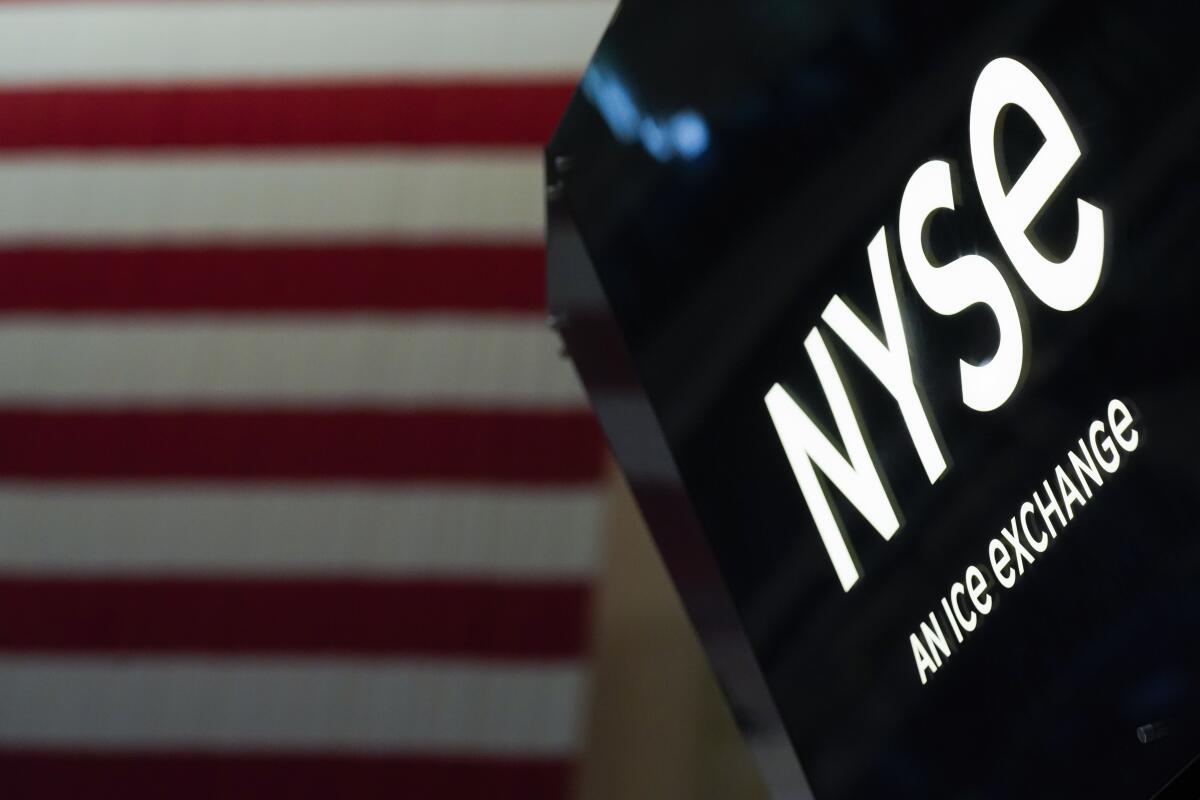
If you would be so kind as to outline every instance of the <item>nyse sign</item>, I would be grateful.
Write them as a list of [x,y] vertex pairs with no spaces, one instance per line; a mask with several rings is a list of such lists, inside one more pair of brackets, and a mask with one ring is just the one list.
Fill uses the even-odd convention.
[[[1193,41],[1200,10],[1163,0],[1091,5],[926,3],[699,4],[659,0],[623,5],[592,64],[606,91],[578,94],[549,152],[551,305],[616,454],[751,742],[760,743],[775,796],[840,800],[1050,797],[1143,800],[1154,796],[1200,752],[1200,539],[1195,536],[1200,389],[1194,350],[1200,339],[1200,153],[1200,53]],[[640,120],[668,119],[685,110],[707,133],[688,158],[662,159],[653,132],[630,136]]]
[[[1029,231],[1081,157],[1080,142],[1050,91],[1027,66],[1009,57],[991,61],[979,75],[970,107],[970,153],[981,202],[1009,261],[1031,293],[1044,304],[1063,313],[1080,308],[1093,296],[1100,279],[1105,253],[1105,218],[1101,208],[1077,198],[1078,223],[1073,250],[1061,256],[1049,253]],[[901,198],[898,223],[900,250],[909,280],[925,304],[935,313],[949,317],[981,303],[990,309],[1000,333],[995,354],[981,365],[960,361],[962,403],[980,413],[998,410],[1018,389],[1023,375],[1027,334],[1021,300],[998,265],[981,255],[967,254],[941,266],[932,263],[924,239],[933,214],[956,209],[956,177],[951,163],[933,159],[914,171]],[[844,590],[849,592],[861,576],[856,558],[818,476],[818,469],[886,540],[900,530],[900,518],[872,452],[866,433],[820,328],[815,326],[803,342],[833,415],[842,447],[830,440],[783,384],[775,383],[765,401],[823,543]],[[882,338],[839,296],[834,296],[820,317],[881,383],[895,402],[930,483],[936,482],[947,471],[947,457],[916,379],[886,228],[880,228],[866,251],[881,320]],[[1031,162],[1015,179],[1007,173],[999,131],[1002,118],[1011,106],[1023,110],[1035,123],[1046,140]]]

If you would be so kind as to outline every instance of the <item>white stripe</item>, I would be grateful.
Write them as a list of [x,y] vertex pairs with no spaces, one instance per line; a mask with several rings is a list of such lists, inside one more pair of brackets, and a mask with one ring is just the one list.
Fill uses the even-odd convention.
[[365,2],[361,0],[298,2],[200,2],[6,3],[0,8],[0,83],[154,81],[253,78],[324,78],[402,73],[449,75],[573,75],[579,73],[594,51],[615,5],[612,0],[573,2],[558,0],[419,0],[415,2]]
[[536,151],[356,151],[352,154],[334,155],[302,151],[285,155],[163,155],[94,159],[63,157],[0,160],[0,239],[36,241],[83,241],[243,239],[301,241],[347,240],[386,237],[541,241],[543,226],[543,164]]
[[107,406],[148,405],[231,406],[432,406],[464,408],[584,408],[583,394],[569,361],[559,356],[559,341],[541,319],[530,316],[401,316],[393,317],[288,318],[284,320],[179,316],[171,318],[0,317],[0,405]]
[[599,490],[494,490],[415,486],[400,490],[342,489],[301,490],[288,487],[222,488],[44,487],[22,484],[0,484],[0,570],[11,573],[124,575],[155,574],[458,576],[553,579],[578,579],[592,574],[598,565],[603,496]]
[[405,751],[488,754],[565,754],[576,742],[582,679],[581,669],[571,665],[512,666],[442,662],[317,660],[81,659],[0,657],[0,744],[105,749],[131,748],[153,750],[188,749],[221,751],[239,749]]

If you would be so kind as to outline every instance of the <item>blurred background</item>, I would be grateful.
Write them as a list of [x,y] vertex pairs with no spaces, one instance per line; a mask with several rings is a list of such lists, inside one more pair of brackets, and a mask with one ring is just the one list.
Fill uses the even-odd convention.
[[55,2],[0,2],[0,789],[6,797],[262,797],[725,798],[762,796],[755,775],[647,533],[612,466],[570,366],[544,322],[542,150],[614,8],[610,0],[407,0]]

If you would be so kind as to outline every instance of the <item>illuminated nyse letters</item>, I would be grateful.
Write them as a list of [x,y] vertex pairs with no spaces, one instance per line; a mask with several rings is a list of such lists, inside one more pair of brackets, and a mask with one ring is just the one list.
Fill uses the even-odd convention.
[[880,340],[840,296],[834,296],[821,317],[894,397],[930,482],[936,481],[947,467],[946,460],[916,386],[895,283],[895,277],[885,229],[880,229],[868,247],[868,258],[874,288],[883,325],[884,339]]
[[[774,386],[765,399],[811,513],[844,589],[849,590],[859,576],[852,552],[814,469],[814,463],[886,540],[899,529],[899,519],[871,455],[860,423],[819,330],[814,328],[804,343],[834,415],[839,434],[850,456],[849,463],[780,384]],[[915,384],[885,230],[879,230],[867,251],[885,338],[881,341],[841,297],[835,296],[824,310],[823,319],[894,397],[930,480],[934,481],[946,470],[946,462]]]
[[[1075,248],[1066,260],[1056,264],[1029,237],[1028,230],[1079,159],[1082,151],[1063,113],[1044,84],[1028,68],[1013,59],[999,58],[989,63],[979,76],[970,109],[970,147],[975,177],[983,205],[1005,251],[1022,280],[1043,303],[1059,311],[1074,311],[1089,300],[1100,279],[1104,250],[1104,218],[1101,209],[1081,199],[1076,199],[1079,219]],[[1030,164],[1005,192],[1003,162],[998,139],[998,128],[1004,109],[1013,104],[1027,112],[1046,139]]]
[[[1061,312],[1077,309],[1089,300],[1098,285],[1104,254],[1104,217],[1100,208],[1077,198],[1079,221],[1073,253],[1056,263],[1032,240],[1029,230],[1082,154],[1069,122],[1043,83],[1024,64],[1002,57],[986,65],[977,82],[970,111],[970,141],[973,170],[985,211],[1005,252],[1023,282],[1040,301]],[[813,327],[804,344],[834,418],[841,446],[830,441],[797,400],[778,382],[766,393],[766,404],[803,495],[844,590],[848,592],[860,576],[857,559],[816,470],[838,490],[886,541],[900,528],[900,516],[872,454],[866,434],[819,327]],[[921,300],[935,313],[950,317],[978,304],[989,307],[1000,333],[996,352],[979,365],[959,360],[963,404],[985,413],[1002,407],[1017,389],[1024,369],[1026,335],[1017,296],[995,262],[976,254],[965,254],[942,266],[931,262],[924,238],[933,213],[956,209],[954,169],[947,161],[933,160],[916,169],[903,192],[898,218],[901,256],[908,276]],[[947,462],[915,380],[886,231],[880,228],[868,247],[868,260],[884,333],[881,339],[840,296],[833,297],[821,318],[893,397],[931,484],[946,471]],[[998,126],[1010,105],[1025,110],[1046,139],[1029,165],[1013,181],[1003,166]]]
[[986,304],[995,316],[999,329],[999,344],[995,354],[988,362],[976,365],[960,359],[963,404],[979,412],[993,411],[1003,405],[1017,388],[1023,366],[1024,334],[1016,301],[1001,273],[992,262],[980,255],[964,255],[941,267],[929,263],[924,244],[924,235],[930,216],[936,209],[955,209],[951,165],[944,161],[929,161],[913,174],[902,196],[899,218],[901,252],[911,280],[919,296],[935,313],[947,316],[957,314],[976,304]]

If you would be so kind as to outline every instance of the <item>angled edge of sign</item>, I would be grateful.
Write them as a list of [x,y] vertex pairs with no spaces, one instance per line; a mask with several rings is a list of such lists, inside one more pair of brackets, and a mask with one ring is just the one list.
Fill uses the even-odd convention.
[[623,471],[739,726],[754,757],[770,796],[792,800],[812,800],[813,796],[780,717],[678,471],[657,414],[641,387],[632,359],[570,209],[568,180],[556,164],[566,164],[565,157],[555,156],[553,143],[547,151],[547,291],[550,326],[556,329],[581,378],[608,443]]

